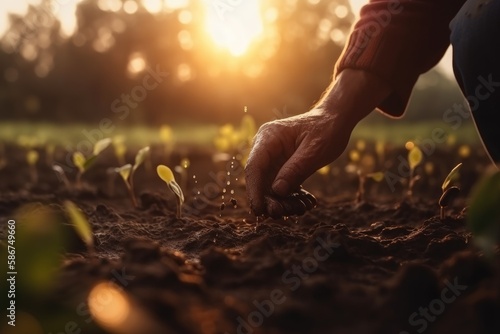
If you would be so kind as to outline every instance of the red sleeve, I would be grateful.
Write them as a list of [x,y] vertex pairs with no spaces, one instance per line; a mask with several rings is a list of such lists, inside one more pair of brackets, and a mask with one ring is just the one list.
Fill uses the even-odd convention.
[[380,105],[379,109],[388,114],[397,117],[404,113],[412,90],[420,74],[424,73],[436,65],[442,57],[450,43],[450,36],[449,23],[466,0],[372,0],[361,9],[361,17],[355,25],[346,45],[335,67],[335,77],[343,70],[348,68],[368,71],[378,76],[389,84],[393,89],[393,94]]

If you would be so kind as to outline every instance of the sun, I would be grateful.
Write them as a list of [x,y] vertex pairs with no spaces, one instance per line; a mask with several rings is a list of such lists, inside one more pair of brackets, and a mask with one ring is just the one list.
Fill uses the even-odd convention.
[[263,24],[260,9],[260,0],[204,0],[206,11],[206,17],[205,28],[216,45],[229,51],[232,55],[236,57],[244,55],[254,40],[263,33]]

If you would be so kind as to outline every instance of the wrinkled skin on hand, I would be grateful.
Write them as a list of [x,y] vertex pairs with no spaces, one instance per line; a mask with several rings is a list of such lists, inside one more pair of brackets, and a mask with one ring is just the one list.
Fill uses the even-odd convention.
[[247,186],[247,192],[253,212],[258,216],[263,215],[276,219],[283,216],[300,215],[313,208],[317,204],[314,197],[299,186],[317,170],[335,160],[344,151],[353,128],[355,124],[321,108],[316,108],[306,113],[281,120],[276,120],[262,125],[255,137],[254,144],[245,169]]

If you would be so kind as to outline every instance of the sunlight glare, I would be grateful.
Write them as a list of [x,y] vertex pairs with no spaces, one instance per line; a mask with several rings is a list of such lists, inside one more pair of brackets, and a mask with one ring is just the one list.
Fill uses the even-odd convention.
[[163,4],[162,5],[162,0],[142,0],[142,2],[146,10],[150,13],[158,13],[162,10]]
[[216,45],[227,50],[234,56],[242,56],[248,49],[253,40],[263,32],[263,24],[260,9],[260,1],[256,0],[234,1],[230,2],[222,1],[204,0],[207,15],[206,20],[206,29]]
[[352,11],[356,18],[360,17],[359,16],[360,11],[363,6],[369,2],[368,0],[349,0],[349,1]]
[[126,319],[130,316],[131,308],[130,302],[125,294],[111,283],[107,282],[103,282],[94,287],[89,294],[88,299],[88,305],[90,312],[95,320],[100,324],[108,328],[113,329],[120,328],[125,323]]
[[186,7],[189,3],[189,0],[164,0],[164,2],[165,6],[171,9],[177,9]]
[[128,66],[127,68],[128,72],[134,75],[143,71],[146,67],[146,63],[142,53],[135,52],[130,56]]

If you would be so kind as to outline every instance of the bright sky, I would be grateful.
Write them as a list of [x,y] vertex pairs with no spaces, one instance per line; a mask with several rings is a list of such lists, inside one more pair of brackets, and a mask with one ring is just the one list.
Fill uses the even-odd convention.
[[[207,22],[207,28],[218,45],[227,47],[232,54],[236,56],[241,55],[247,48],[252,38],[259,34],[262,28],[255,19],[246,20],[248,16],[257,15],[258,11],[257,0],[242,0],[242,5],[232,13],[237,17],[237,20],[233,20],[228,23],[234,25],[228,29],[224,29],[217,25],[216,15],[221,16],[221,12],[214,12],[213,7],[211,8],[214,15],[209,15]],[[61,21],[63,31],[67,34],[71,34],[75,26],[74,14],[76,5],[80,0],[53,0],[54,7],[58,16]],[[8,26],[8,13],[14,13],[23,14],[27,9],[29,4],[35,4],[40,2],[40,0],[16,0],[14,1],[0,1],[0,35],[2,35]],[[453,78],[453,73],[451,63],[451,53],[449,49],[446,55],[438,66],[449,76]],[[349,0],[355,14],[358,15],[360,8],[369,0]],[[174,6],[185,2],[188,0],[164,0],[166,4]],[[152,9],[162,0],[145,0],[146,4]],[[237,33],[243,33],[247,35],[247,40],[239,39]],[[202,0],[208,3],[212,0]]]

